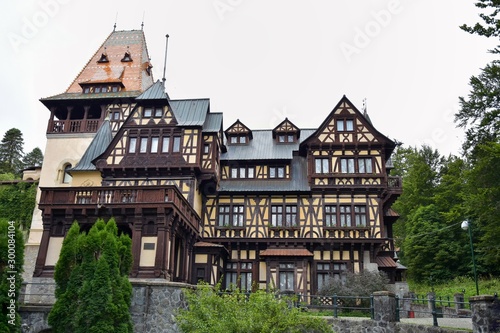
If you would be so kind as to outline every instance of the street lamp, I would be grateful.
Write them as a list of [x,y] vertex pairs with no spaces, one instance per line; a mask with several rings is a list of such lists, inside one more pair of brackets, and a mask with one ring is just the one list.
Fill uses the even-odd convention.
[[473,270],[475,283],[476,287],[476,295],[479,295],[479,291],[477,275],[476,268],[474,252],[473,244],[472,239],[471,227],[469,226],[469,222],[466,220],[461,223],[461,228],[464,230],[468,230],[470,242],[471,254],[473,266]]

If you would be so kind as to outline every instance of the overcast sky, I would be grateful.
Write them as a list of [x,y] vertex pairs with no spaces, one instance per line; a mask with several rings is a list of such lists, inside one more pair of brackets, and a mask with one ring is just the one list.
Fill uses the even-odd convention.
[[369,117],[380,132],[409,146],[431,145],[443,154],[458,154],[464,136],[463,131],[455,128],[453,115],[458,109],[458,97],[469,94],[469,79],[494,58],[486,51],[496,43],[483,37],[470,35],[457,27],[464,23],[473,24],[480,19],[474,1],[456,0],[372,0],[276,1],[252,0],[128,1],[25,0],[3,2],[0,17],[2,61],[0,78],[2,102],[0,136],[13,126],[23,131],[26,153],[37,147],[45,149],[45,134],[49,112],[38,99],[64,92],[90,58],[110,33],[116,18],[117,30],[141,29],[142,18],[155,80],[162,77],[166,34],[170,34],[167,64],[167,89],[171,99],[190,98],[211,98],[211,112],[224,112],[224,130],[238,119],[252,129],[273,128],[286,117],[301,128],[315,128],[322,122],[344,94],[361,110],[366,97]]

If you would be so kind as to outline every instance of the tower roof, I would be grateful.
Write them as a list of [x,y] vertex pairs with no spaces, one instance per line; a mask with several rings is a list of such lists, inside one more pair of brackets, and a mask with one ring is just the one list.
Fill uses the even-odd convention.
[[[135,30],[129,31],[113,31],[90,59],[64,93],[59,95],[53,96],[45,99],[56,99],[60,96],[66,98],[71,98],[72,94],[82,98],[87,97],[82,95],[82,87],[86,85],[98,84],[115,83],[119,84],[123,87],[119,94],[130,95],[131,92],[137,92],[133,95],[137,96],[153,84],[152,67],[150,61],[145,38],[143,31]],[[91,98],[96,96],[87,95]],[[108,97],[103,95],[99,97]]]

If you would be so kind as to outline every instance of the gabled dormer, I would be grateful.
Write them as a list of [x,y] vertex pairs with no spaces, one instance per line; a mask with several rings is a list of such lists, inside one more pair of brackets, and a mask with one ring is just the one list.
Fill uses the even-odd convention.
[[245,145],[249,143],[249,141],[253,139],[252,131],[246,126],[238,119],[238,120],[229,127],[225,132],[226,138],[229,145]]
[[297,142],[300,137],[300,129],[290,121],[286,117],[284,121],[283,121],[272,130],[273,139],[274,139],[276,143],[281,144],[293,143]]

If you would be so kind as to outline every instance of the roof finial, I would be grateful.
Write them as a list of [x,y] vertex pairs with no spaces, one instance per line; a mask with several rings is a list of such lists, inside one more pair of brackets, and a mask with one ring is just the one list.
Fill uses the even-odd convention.
[[117,12],[115,17],[115,21],[113,29],[113,32],[115,32],[117,24],[117,20],[118,12]]
[[167,33],[166,38],[166,43],[165,54],[164,63],[163,76],[162,81],[165,82],[166,80],[166,66],[167,56],[168,44],[168,40],[169,36]]
[[366,116],[367,114],[367,100],[365,97],[363,100],[363,115]]
[[144,23],[145,10],[144,12],[143,10],[143,14],[141,26],[141,31],[143,31]]

